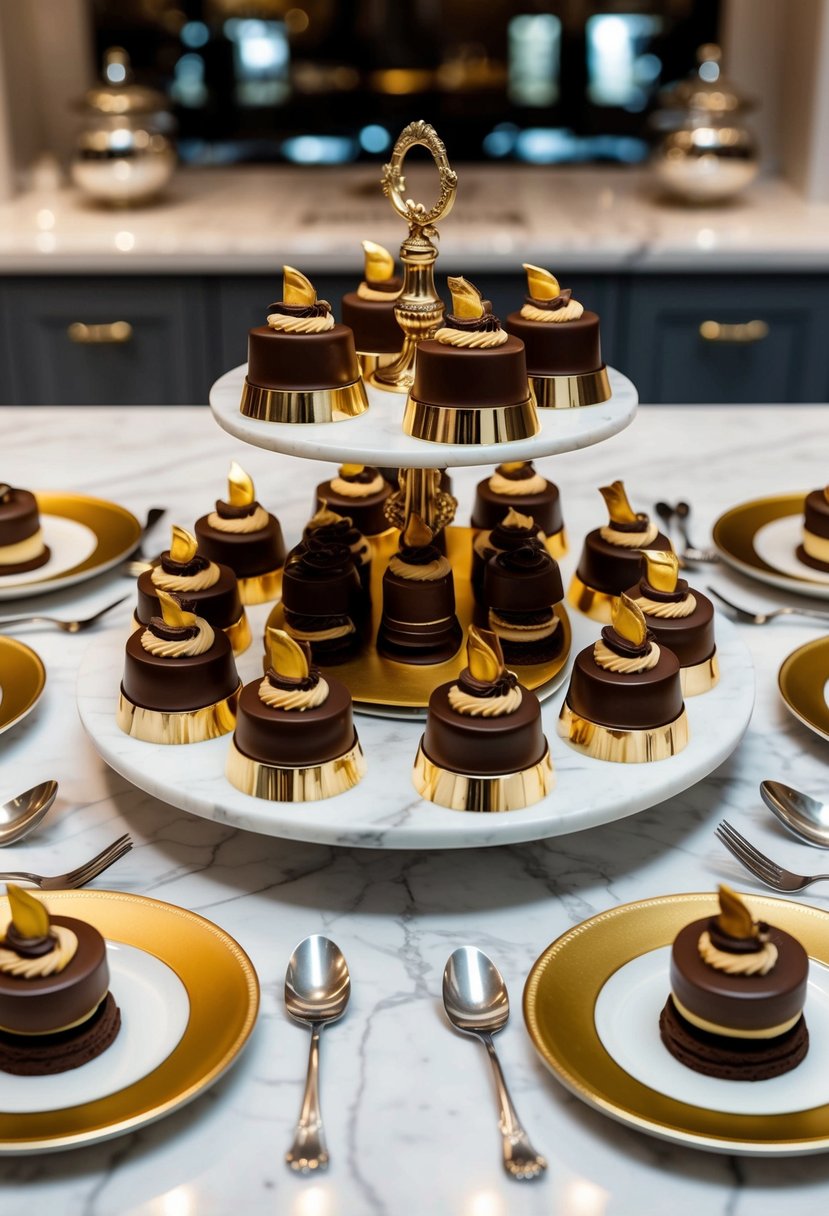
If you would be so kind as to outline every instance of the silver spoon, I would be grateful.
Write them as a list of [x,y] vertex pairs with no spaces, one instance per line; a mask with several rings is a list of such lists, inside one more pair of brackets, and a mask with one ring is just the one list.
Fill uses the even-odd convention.
[[321,1031],[325,1025],[340,1018],[345,1011],[350,997],[350,976],[344,956],[334,942],[321,935],[312,935],[298,944],[289,961],[286,973],[284,996],[287,1011],[293,1018],[311,1027],[311,1041],[304,1097],[294,1140],[285,1157],[287,1163],[293,1170],[305,1174],[327,1168],[329,1159],[322,1122],[319,1095],[319,1048]]
[[22,839],[33,831],[45,816],[53,804],[58,791],[58,783],[52,779],[34,787],[0,806],[0,847],[8,845]]
[[535,1150],[522,1126],[509,1094],[491,1036],[504,1027],[509,1019],[509,1000],[506,985],[495,964],[481,950],[466,945],[453,952],[446,965],[443,977],[443,1002],[449,1021],[458,1029],[479,1038],[486,1047],[493,1070],[500,1107],[500,1126],[502,1137],[504,1168],[510,1176],[519,1180],[529,1180],[540,1176],[547,1168],[546,1159]]
[[818,847],[829,848],[829,806],[804,793],[777,781],[764,780],[760,786],[760,792],[764,802],[786,828],[799,838]]

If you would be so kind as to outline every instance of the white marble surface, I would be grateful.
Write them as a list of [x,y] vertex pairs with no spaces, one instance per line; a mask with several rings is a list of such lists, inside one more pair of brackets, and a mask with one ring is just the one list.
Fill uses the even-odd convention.
[[[247,167],[179,170],[166,201],[150,208],[106,210],[88,202],[72,189],[30,191],[0,205],[0,270],[10,273],[212,273],[277,271],[285,260],[313,271],[357,271],[362,265],[360,242],[367,235],[395,250],[406,232],[379,190],[380,166],[311,169]],[[649,174],[643,169],[526,167],[460,165],[456,209],[441,226],[441,273],[488,269],[515,272],[524,260],[565,270],[813,270],[829,268],[829,204],[808,204],[782,179],[761,179],[735,202],[697,209],[657,201]],[[436,196],[436,174],[412,166],[406,175],[414,197],[427,203]]]
[[[521,985],[534,958],[560,931],[615,903],[673,891],[705,890],[721,879],[755,890],[712,835],[722,814],[785,864],[819,867],[825,859],[783,834],[759,801],[757,784],[772,775],[816,792],[825,791],[827,747],[787,714],[777,696],[775,674],[786,653],[822,632],[813,623],[788,621],[762,629],[741,628],[758,672],[758,704],[742,747],[714,775],[681,796],[620,823],[540,843],[450,853],[354,850],[268,839],[188,816],[132,788],[100,763],[74,712],[74,679],[84,641],[34,628],[20,632],[43,654],[50,674],[37,711],[0,740],[0,791],[11,793],[52,774],[62,783],[57,805],[35,837],[7,850],[3,862],[46,869],[82,860],[127,829],[136,837],[137,848],[99,883],[153,895],[202,912],[237,937],[257,965],[263,984],[262,1019],[239,1066],[205,1098],[171,1118],[122,1140],[60,1156],[0,1161],[0,1212],[51,1208],[65,1216],[223,1216],[230,1211],[297,1216],[643,1216],[774,1216],[821,1211],[829,1185],[829,1159],[740,1160],[675,1149],[609,1122],[562,1091],[535,1057],[520,1018]],[[624,473],[636,504],[680,495],[694,503],[701,538],[719,510],[749,496],[823,484],[827,438],[825,408],[791,407],[643,407],[630,429],[597,447],[542,462],[562,487],[568,530],[577,539],[601,514],[595,486]],[[83,490],[120,500],[139,514],[158,501],[185,519],[221,491],[230,455],[245,461],[265,497],[279,495],[286,520],[307,512],[320,467],[296,461],[290,476],[277,472],[270,453],[244,447],[218,430],[206,409],[0,410],[0,448],[18,484]],[[308,1039],[285,1018],[280,997],[286,959],[301,936],[326,931],[344,948],[354,977],[351,1009],[323,1042],[323,1098],[333,1161],[328,1174],[308,1182],[291,1176],[281,1161],[300,1102]],[[519,1111],[551,1165],[545,1181],[523,1188],[502,1176],[490,1075],[478,1045],[449,1031],[439,1005],[441,970],[451,949],[464,942],[480,945],[499,963],[511,988],[514,1016],[498,1043]],[[123,584],[112,575],[54,597],[54,608],[90,610],[114,598]],[[709,579],[746,603],[769,603],[779,597],[728,571]],[[475,470],[456,474],[463,509],[468,509]],[[816,888],[805,899],[829,909],[829,895]]]

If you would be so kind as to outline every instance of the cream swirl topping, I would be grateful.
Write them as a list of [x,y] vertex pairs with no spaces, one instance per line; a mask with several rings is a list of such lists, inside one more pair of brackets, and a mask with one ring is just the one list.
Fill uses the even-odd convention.
[[504,716],[514,712],[521,706],[522,692],[519,685],[512,686],[505,694],[478,697],[464,691],[458,684],[450,686],[448,700],[451,708],[464,716],[489,718]]
[[42,529],[37,529],[32,535],[18,542],[0,547],[0,566],[16,564],[32,560],[43,554],[44,544]]
[[335,325],[333,313],[327,312],[322,315],[307,317],[297,317],[279,313],[272,313],[267,316],[267,323],[274,330],[287,333],[310,334],[327,332]]
[[525,302],[520,311],[521,317],[528,320],[543,323],[560,323],[579,319],[584,311],[583,305],[577,301],[570,299],[567,304],[557,309],[544,309]]
[[536,472],[529,478],[519,480],[510,479],[496,472],[489,478],[488,487],[493,493],[501,495],[532,494],[542,493],[546,489],[547,481],[542,475]]
[[802,535],[802,540],[803,548],[807,555],[817,560],[825,562],[829,562],[829,539],[820,537],[804,528]]
[[600,528],[600,536],[609,543],[627,548],[646,548],[655,540],[658,534],[658,528],[654,523],[650,522],[645,530],[638,532],[630,532],[618,530],[611,525],[606,525]]
[[78,939],[74,932],[66,926],[51,924],[49,932],[56,940],[55,946],[45,954],[35,957],[25,957],[10,949],[0,948],[0,972],[24,979],[44,978],[62,972],[74,956],[78,947]]
[[770,941],[764,942],[758,950],[745,953],[734,953],[721,950],[712,943],[709,931],[705,929],[698,940],[698,951],[703,961],[712,968],[730,975],[767,975],[776,964],[778,954],[777,946]]
[[357,499],[378,493],[383,490],[385,483],[381,474],[377,473],[369,482],[350,481],[337,475],[329,481],[331,490],[340,495]]
[[693,614],[698,604],[693,593],[688,592],[682,600],[674,602],[654,600],[644,595],[637,597],[634,601],[640,608],[645,615],[661,619],[683,619]]
[[368,301],[394,303],[398,298],[402,291],[402,284],[399,292],[391,292],[376,290],[370,287],[366,281],[361,281],[357,289],[356,295],[361,299]]
[[151,580],[154,586],[161,590],[169,592],[194,592],[208,589],[216,584],[221,574],[218,564],[210,561],[205,568],[192,575],[179,575],[170,573],[164,570],[162,565],[154,566],[151,572]]
[[355,632],[355,626],[351,620],[346,618],[343,624],[317,630],[303,630],[285,621],[285,631],[291,637],[298,641],[318,642],[335,639],[347,636]]
[[322,676],[315,685],[306,689],[282,689],[274,685],[267,676],[259,684],[258,697],[267,707],[300,712],[318,707],[325,702],[329,694],[329,686]]
[[195,616],[195,627],[197,631],[194,635],[181,638],[165,639],[158,636],[149,628],[144,629],[139,640],[144,650],[157,657],[168,658],[193,657],[206,652],[213,644],[215,636],[212,626],[203,618]]
[[402,578],[415,582],[432,581],[445,576],[451,571],[451,566],[446,556],[440,555],[431,561],[420,565],[406,563],[399,554],[395,554],[389,562],[388,569],[394,574]]
[[227,518],[223,517],[216,511],[211,512],[206,519],[209,527],[228,534],[245,534],[260,530],[266,527],[269,521],[269,513],[257,502],[254,512],[246,516]]
[[487,330],[462,330],[449,327],[442,327],[435,333],[434,337],[439,343],[459,348],[480,349],[495,348],[505,343],[510,335],[503,329]]
[[660,647],[652,642],[648,651],[642,655],[630,656],[620,655],[609,647],[601,638],[595,644],[593,650],[594,661],[603,669],[611,672],[623,674],[633,674],[650,670],[658,664],[660,657]]

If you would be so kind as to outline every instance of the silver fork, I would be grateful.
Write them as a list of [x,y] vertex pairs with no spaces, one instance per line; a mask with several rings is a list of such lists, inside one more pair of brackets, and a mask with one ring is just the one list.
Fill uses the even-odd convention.
[[67,621],[62,619],[39,615],[35,615],[0,618],[0,629],[28,623],[41,623],[53,625],[64,632],[72,634],[83,632],[98,622],[102,617],[127,600],[130,596],[126,595],[104,607],[88,618]]
[[133,848],[133,842],[129,834],[124,834],[107,848],[83,865],[64,874],[53,876],[45,876],[27,872],[0,872],[0,880],[28,882],[43,890],[52,890],[73,889],[83,887],[102,873],[128,853]]
[[752,612],[735,604],[712,587],[707,587],[708,592],[730,610],[736,620],[744,623],[756,625],[764,625],[781,616],[796,615],[829,623],[829,612],[812,609],[785,606],[765,611]]
[[731,825],[724,819],[716,828],[716,834],[721,842],[746,869],[767,886],[779,892],[792,893],[801,891],[817,881],[829,880],[829,874],[809,876],[795,873],[780,866],[756,848]]

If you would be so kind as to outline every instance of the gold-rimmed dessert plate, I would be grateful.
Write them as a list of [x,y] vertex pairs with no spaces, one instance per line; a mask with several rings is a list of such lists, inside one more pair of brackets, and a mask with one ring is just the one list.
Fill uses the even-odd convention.
[[141,532],[140,522],[126,509],[112,502],[81,494],[36,492],[44,541],[51,551],[50,559],[40,568],[16,575],[0,575],[0,601],[40,595],[70,586],[109,570],[129,555],[137,546]]
[[670,1142],[728,1154],[784,1156],[824,1152],[829,1143],[829,912],[769,896],[751,896],[752,913],[798,937],[811,958],[805,1015],[810,1031],[810,1050],[805,1063],[785,1076],[749,1084],[702,1076],[678,1063],[661,1043],[657,1018],[670,990],[669,971],[670,947],[682,926],[718,911],[714,892],[663,896],[615,907],[572,928],[550,945],[532,967],[525,986],[523,1002],[525,1022],[536,1050],[559,1081],[588,1105],[624,1124]]
[[749,577],[776,588],[820,599],[829,599],[829,575],[808,566],[798,560],[795,552],[801,540],[804,505],[806,491],[798,494],[775,495],[749,501],[732,508],[719,517],[713,528],[714,543],[727,564]]
[[45,667],[38,654],[28,646],[16,639],[0,635],[0,734],[14,726],[33,710],[44,690],[46,679]]
[[783,701],[790,713],[814,733],[829,741],[829,704],[826,699],[829,688],[829,636],[811,641],[792,652],[783,662],[778,672],[778,687]]
[[[70,1072],[46,1077],[5,1077],[0,1088],[0,1154],[40,1153],[91,1144],[134,1130],[175,1111],[204,1092],[233,1064],[250,1036],[258,1013],[259,983],[251,961],[235,940],[215,924],[185,909],[144,896],[99,890],[49,892],[47,904],[57,914],[77,917],[95,926],[106,937],[111,990],[121,1010],[122,1026],[114,1042],[100,1057]],[[1,899],[0,916],[8,916],[7,900]]]

